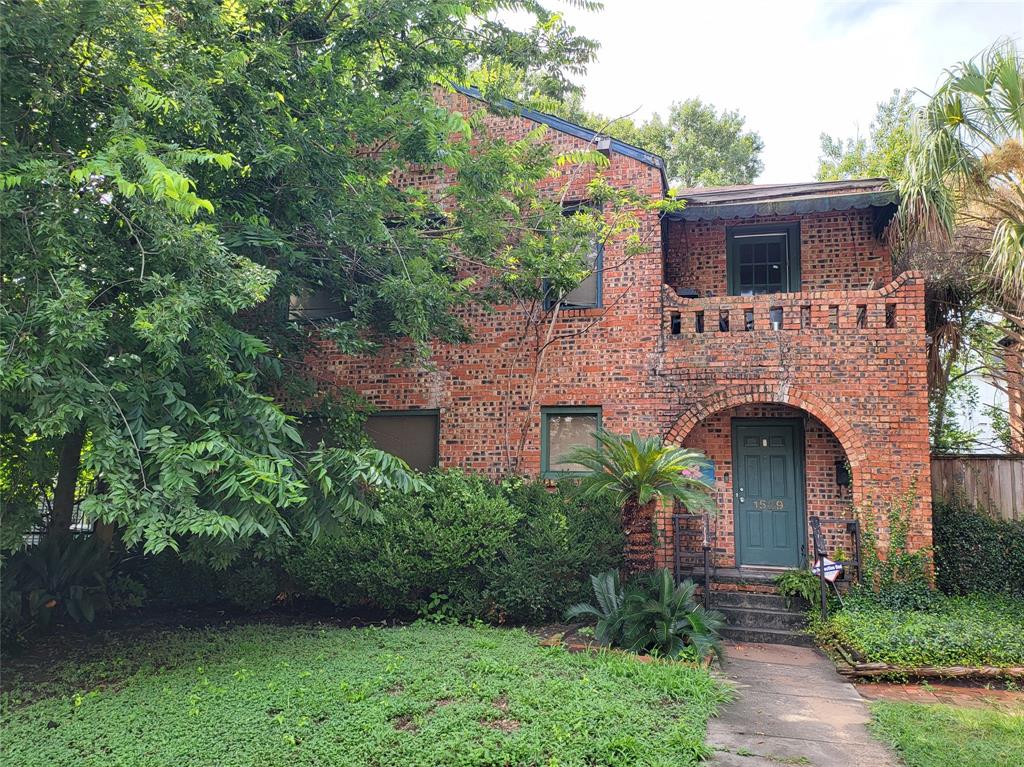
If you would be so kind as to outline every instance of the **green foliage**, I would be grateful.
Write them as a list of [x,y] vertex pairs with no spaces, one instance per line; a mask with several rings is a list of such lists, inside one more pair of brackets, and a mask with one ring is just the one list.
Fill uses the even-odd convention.
[[146,605],[158,609],[188,609],[210,607],[230,608],[249,613],[261,612],[272,607],[284,589],[284,579],[279,564],[271,557],[263,556],[252,550],[238,552],[231,561],[219,567],[212,565],[213,559],[206,551],[186,550],[183,555],[168,551],[134,560],[131,570],[132,578],[141,584],[146,593]]
[[671,570],[664,568],[649,574],[644,580],[631,582],[626,591],[623,646],[633,652],[646,651],[674,659],[683,655],[699,661],[712,653],[721,659],[723,650],[719,632],[726,622],[721,614],[707,610],[694,600],[696,585],[691,579],[675,585]]
[[[459,116],[438,107],[432,92],[440,84],[466,81],[475,67],[516,73],[560,98],[593,55],[595,44],[578,36],[561,16],[532,1],[439,3],[428,0],[312,0],[296,4],[241,0],[140,5],[128,0],[13,3],[3,15],[0,169],[0,226],[4,234],[0,344],[7,351],[0,374],[2,438],[15,444],[13,469],[0,467],[6,531],[25,528],[58,469],[35,470],[74,435],[87,435],[82,473],[102,477],[81,506],[88,516],[118,525],[127,544],[141,543],[148,553],[180,548],[188,538],[225,542],[317,532],[351,516],[369,518],[374,489],[416,489],[403,464],[366,448],[307,446],[276,398],[316,402],[317,389],[303,363],[314,333],[283,316],[287,297],[325,288],[347,311],[318,329],[345,351],[366,350],[378,336],[457,340],[467,336],[454,311],[469,301],[488,300],[473,279],[453,279],[464,259],[502,274],[510,263],[539,292],[541,275],[567,285],[583,271],[574,236],[553,237],[564,221],[557,200],[541,200],[536,183],[558,165],[539,132],[517,141],[487,138],[480,130],[485,114]],[[453,171],[445,206],[391,183],[410,167],[443,164]],[[502,21],[505,11],[517,16],[516,29]]]
[[712,653],[722,658],[722,647],[719,632],[725,621],[719,613],[707,610],[694,599],[696,586],[690,579],[676,585],[669,569],[661,569],[641,576],[635,576],[624,589],[620,583],[617,572],[607,571],[590,577],[598,605],[576,604],[568,609],[565,616],[568,620],[586,616],[598,618],[594,636],[602,644],[619,647],[632,652],[648,652],[671,658],[684,656],[693,660],[700,660]]
[[241,567],[234,568],[225,574],[221,591],[230,604],[248,612],[259,612],[271,607],[279,593],[279,579],[275,570],[266,563],[254,563]]
[[786,598],[787,606],[791,608],[794,598],[800,598],[809,603],[812,607],[820,602],[820,578],[809,570],[802,569],[786,570],[774,578],[774,582],[780,595]]
[[666,171],[673,185],[682,188],[752,183],[764,168],[760,156],[764,145],[759,133],[745,129],[745,118],[736,110],[718,111],[715,106],[695,97],[684,101],[672,103],[666,119],[656,113],[647,121],[638,125],[626,116],[612,119],[587,113],[576,103],[540,105],[598,130],[662,156],[666,163]]
[[981,708],[940,704],[918,704],[877,701],[871,707],[873,718],[868,727],[877,737],[893,746],[907,767],[947,767],[952,764],[961,767],[1018,767],[1024,748],[1024,712],[1018,707],[985,706]]
[[679,500],[693,512],[714,509],[709,485],[701,479],[700,470],[707,460],[700,452],[664,444],[660,437],[642,437],[635,431],[627,436],[600,431],[595,434],[599,446],[592,448],[576,448],[566,460],[583,465],[589,473],[580,480],[579,493],[585,499],[611,497],[619,507],[634,501],[642,507],[653,500],[662,498]]
[[904,164],[912,142],[914,116],[916,111],[912,92],[895,90],[889,99],[878,104],[876,116],[870,125],[868,137],[859,136],[845,140],[821,133],[820,140],[819,168],[815,178],[820,181],[831,181],[864,178],[884,178],[897,179],[902,175]]
[[[860,523],[863,577],[867,589],[874,592],[873,597],[894,608],[920,609],[927,606],[933,592],[929,573],[930,549],[909,550],[909,536],[912,526],[912,514],[917,497],[916,480],[908,490],[896,497],[883,502],[881,511],[869,500],[855,511]],[[879,545],[880,521],[884,521],[888,534],[888,545],[883,555]]]
[[1008,310],[1008,316],[1018,316],[1024,301],[1024,169],[1021,154],[1024,128],[1024,59],[1013,40],[1001,39],[973,58],[949,67],[922,112],[899,189],[902,201],[898,217],[908,240],[947,241],[958,226],[968,226],[986,240],[984,259],[971,276],[975,284],[984,290],[996,306]]
[[148,597],[148,592],[141,581],[125,573],[118,573],[111,576],[106,583],[107,600],[111,611],[115,613],[141,608],[146,604]]
[[571,480],[561,481],[553,493],[543,482],[511,479],[501,483],[502,495],[521,515],[509,543],[492,562],[483,564],[483,576],[486,583],[486,599],[492,603],[482,615],[501,621],[535,623],[556,618],[565,604],[581,599],[584,594],[583,575],[592,569],[621,566],[624,543],[620,527],[618,509],[608,500],[583,501],[573,493],[574,485]]
[[1024,521],[1000,520],[982,510],[971,507],[964,498],[955,498],[947,501],[937,500],[933,503],[933,531],[937,584],[941,590],[949,594],[1002,593],[1024,597]]
[[927,610],[895,609],[883,605],[869,595],[853,594],[846,598],[844,608],[832,614],[826,623],[812,617],[812,631],[823,644],[837,644],[853,650],[871,662],[880,662],[906,667],[933,666],[1024,666],[1024,602],[1014,598],[977,595],[962,597],[933,597]]
[[11,579],[17,591],[26,595],[28,615],[22,616],[44,630],[55,621],[67,617],[77,623],[92,623],[99,608],[105,607],[107,566],[104,548],[92,537],[64,537],[47,536],[41,542],[15,554],[5,566],[5,576]]
[[597,604],[581,603],[570,606],[565,613],[565,620],[574,620],[585,617],[597,618],[594,633],[595,639],[600,643],[607,646],[622,646],[625,615],[625,593],[622,587],[618,570],[609,570],[597,574],[591,575],[590,579]]
[[[17,707],[6,705],[2,717],[6,761],[26,767],[60,764],[138,763],[140,753],[151,767],[182,765],[233,767],[256,764],[305,766],[331,764],[423,767],[445,763],[477,767],[496,764],[543,765],[584,766],[630,767],[641,764],[693,766],[710,754],[705,742],[706,721],[727,698],[722,686],[704,670],[677,663],[641,663],[628,655],[580,653],[539,647],[536,639],[521,630],[422,624],[399,628],[247,627],[218,631],[179,632],[142,642],[137,634],[110,648],[121,672],[117,684],[97,688],[87,680],[80,690]],[[103,743],[96,759],[81,754],[83,743]]]
[[382,523],[368,526],[354,521],[340,532],[312,542],[300,542],[288,555],[283,565],[299,588],[345,608],[371,604],[388,611],[409,614],[437,612],[456,618],[478,618],[494,622],[536,622],[555,617],[566,603],[581,597],[580,582],[590,567],[619,565],[623,545],[615,509],[607,502],[584,503],[561,488],[557,493],[548,492],[542,484],[511,480],[499,486],[480,476],[450,470],[432,472],[427,478],[433,492],[385,495],[380,504]]

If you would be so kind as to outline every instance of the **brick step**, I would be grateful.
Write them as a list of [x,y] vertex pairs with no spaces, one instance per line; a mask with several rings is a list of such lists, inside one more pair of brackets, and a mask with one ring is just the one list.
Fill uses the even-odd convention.
[[715,609],[730,608],[728,607],[763,609],[788,610],[801,610],[806,609],[807,603],[799,598],[792,600],[792,607],[787,606],[786,598],[776,594],[741,591],[722,591],[712,588],[711,597],[711,604]]
[[800,631],[806,624],[806,618],[804,614],[796,611],[758,608],[728,607],[716,606],[715,609],[724,615],[730,627],[739,628],[764,629],[792,631]]
[[814,646],[812,638],[803,632],[774,629],[732,627],[723,628],[721,633],[724,638],[739,642],[793,645],[808,647]]

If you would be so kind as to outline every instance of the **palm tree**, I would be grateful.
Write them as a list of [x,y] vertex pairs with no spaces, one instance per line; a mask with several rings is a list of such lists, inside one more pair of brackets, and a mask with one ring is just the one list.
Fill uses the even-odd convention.
[[900,217],[902,234],[909,239],[948,242],[959,228],[981,228],[990,239],[979,276],[985,287],[1018,325],[1024,309],[1024,61],[1013,41],[1000,41],[971,60],[954,65],[919,116],[915,138],[902,177],[896,182],[902,198]]
[[595,435],[599,446],[576,449],[567,460],[584,466],[589,471],[581,480],[579,491],[584,498],[611,496],[622,509],[622,525],[626,536],[625,567],[627,573],[650,572],[655,568],[655,553],[653,527],[655,506],[660,499],[680,500],[690,511],[715,509],[710,496],[711,487],[701,479],[700,468],[708,463],[706,457],[700,452],[664,444],[659,437],[642,437],[635,431],[627,437],[599,430]]
[[[954,271],[956,290],[931,303],[939,308],[928,317],[941,320],[928,326],[931,339],[929,375],[938,416],[935,432],[939,438],[953,363],[963,360],[966,337],[977,337],[963,320],[967,318],[992,329],[983,357],[997,362],[990,371],[993,384],[1005,390],[1018,385],[1001,370],[1003,347],[994,344],[1001,336],[1024,346],[1024,61],[1013,41],[1000,41],[974,58],[949,68],[941,85],[918,116],[914,140],[902,175],[895,183],[902,199],[895,235],[904,252],[922,251],[953,254],[967,268]],[[1011,443],[1024,438],[1021,433],[1013,433]]]

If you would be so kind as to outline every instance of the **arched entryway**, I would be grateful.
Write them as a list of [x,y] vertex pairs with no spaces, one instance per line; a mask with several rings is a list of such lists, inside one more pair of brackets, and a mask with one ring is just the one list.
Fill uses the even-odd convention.
[[[703,451],[713,463],[715,497],[719,511],[714,525],[716,566],[726,568],[785,569],[805,566],[811,557],[808,520],[811,516],[829,520],[849,519],[863,491],[864,451],[858,434],[828,405],[793,390],[748,387],[730,392],[722,392],[681,415],[669,430],[666,441]],[[837,551],[850,545],[843,525],[825,525],[829,546]]]

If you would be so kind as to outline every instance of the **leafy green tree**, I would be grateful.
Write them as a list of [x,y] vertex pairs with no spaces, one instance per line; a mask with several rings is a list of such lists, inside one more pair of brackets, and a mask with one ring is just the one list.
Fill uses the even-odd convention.
[[664,444],[660,437],[642,437],[636,431],[627,436],[597,431],[597,447],[580,447],[571,453],[567,461],[583,465],[587,471],[580,482],[579,491],[583,498],[610,497],[622,508],[623,527],[627,537],[626,570],[631,573],[654,571],[655,566],[653,529],[655,505],[662,499],[678,500],[692,511],[708,511],[715,508],[709,495],[711,488],[701,477],[700,470],[707,460],[700,452]]
[[[2,139],[0,143],[0,227],[3,231],[0,387],[5,519],[28,520],[50,464],[53,533],[64,532],[84,475],[95,477],[81,506],[87,515],[118,526],[127,544],[142,542],[148,552],[179,547],[183,540],[242,541],[301,531],[315,533],[342,515],[374,516],[367,499],[376,487],[411,488],[418,484],[398,459],[361,445],[304,444],[296,422],[283,408],[302,409],[319,398],[302,362],[314,338],[329,339],[345,351],[366,350],[378,336],[458,340],[468,336],[455,311],[464,303],[487,298],[474,278],[455,278],[469,263],[498,274],[508,265],[523,283],[546,275],[567,286],[584,270],[571,237],[552,238],[562,219],[557,201],[540,200],[533,188],[557,162],[539,132],[513,143],[477,135],[482,115],[457,115],[438,107],[432,89],[464,79],[483,63],[520,71],[555,95],[572,90],[564,73],[578,71],[593,57],[594,45],[536,2],[476,0],[456,5],[423,0],[224,0],[139,4],[128,0],[9,3],[2,14]],[[287,322],[288,297],[327,289],[344,310],[315,328]],[[444,164],[455,179],[444,201],[401,186],[401,173]],[[512,30],[495,13],[508,9],[524,11],[537,22],[525,31]],[[10,517],[6,500],[18,498],[18,513]]]
[[539,108],[548,110],[661,156],[666,161],[666,171],[674,186],[686,188],[752,183],[764,168],[760,156],[764,146],[760,134],[745,129],[745,118],[736,110],[719,110],[696,97],[671,104],[667,119],[656,113],[647,121],[638,124],[628,116],[609,117],[585,111],[580,95],[569,94],[564,102],[558,103],[551,99],[535,98],[533,103]]
[[913,130],[913,120],[916,112],[912,92],[895,90],[889,100],[879,103],[875,119],[871,123],[867,137],[859,136],[843,139],[822,133],[820,137],[821,146],[818,171],[816,177],[820,181],[831,181],[862,178],[896,178],[902,175],[904,163],[910,148]]
[[757,132],[745,130],[745,118],[734,110],[717,111],[715,107],[695,98],[671,104],[668,116],[664,123],[658,114],[638,130],[638,138],[644,145],[659,148],[666,161],[667,171],[675,183],[684,187],[747,184],[752,183],[764,167],[759,155],[763,149],[763,141]]

